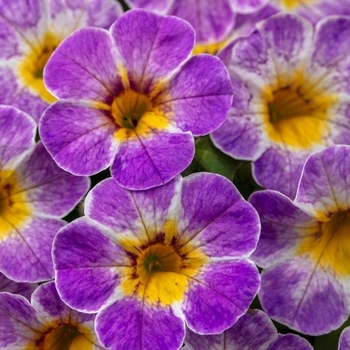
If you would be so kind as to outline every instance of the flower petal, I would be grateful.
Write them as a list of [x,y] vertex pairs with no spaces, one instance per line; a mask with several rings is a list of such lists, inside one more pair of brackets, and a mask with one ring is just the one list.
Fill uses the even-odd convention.
[[113,178],[120,186],[135,190],[146,189],[157,186],[163,185],[172,179],[189,165],[194,155],[194,144],[192,135],[188,132],[168,131],[164,130],[159,132],[153,131],[152,136],[146,135],[140,135],[135,139],[126,141],[122,143],[113,163],[111,167],[111,173]]
[[43,142],[48,151],[60,167],[76,175],[92,175],[108,167],[115,153],[113,135],[116,129],[115,123],[100,110],[81,105],[76,105],[72,103],[62,101],[54,104],[46,110],[41,120],[39,127],[40,135]]
[[123,250],[103,234],[94,226],[92,222],[85,218],[81,218],[69,224],[58,233],[53,246],[53,257],[55,266],[57,289],[61,298],[70,306],[75,309],[84,312],[93,313],[98,311],[106,302],[120,282],[116,267],[120,265],[124,266],[128,264],[128,260]]
[[188,23],[176,17],[163,17],[150,12],[139,10],[135,10],[126,13],[115,22],[110,29],[116,46],[117,46],[130,79],[132,87],[137,87],[140,92],[146,93],[150,91],[151,87],[158,83],[160,79],[168,75],[182,63],[190,54],[194,44],[194,31]]
[[198,333],[205,334],[219,333],[232,326],[237,320],[241,316],[246,312],[250,304],[258,291],[260,284],[260,277],[257,269],[254,264],[249,261],[242,261],[222,262],[209,263],[203,267],[202,271],[192,279],[190,281],[189,289],[183,307],[183,311],[189,328]]
[[96,317],[96,331],[103,345],[111,349],[125,350],[132,349],[155,350],[165,350],[163,349],[175,350],[181,347],[185,334],[184,324],[183,320],[176,316],[170,308],[158,308],[130,298],[115,303],[102,310]]

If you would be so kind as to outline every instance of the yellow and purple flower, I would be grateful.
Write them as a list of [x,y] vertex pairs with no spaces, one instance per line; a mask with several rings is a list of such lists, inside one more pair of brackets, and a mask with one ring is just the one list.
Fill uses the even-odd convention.
[[280,192],[270,191],[255,192],[249,199],[260,215],[262,226],[261,235],[257,248],[252,257],[255,262],[263,268],[261,288],[259,295],[262,306],[269,316],[305,334],[318,335],[326,333],[337,328],[348,318],[350,309],[349,296],[350,267],[349,263],[350,249],[350,146],[336,145],[311,155],[306,161],[294,203]]
[[36,145],[34,141],[36,128],[36,124],[30,116],[13,107],[7,106],[0,106],[0,246],[0,271],[13,280],[24,282],[38,282],[53,278],[54,274],[51,254],[52,242],[56,232],[66,223],[60,218],[69,213],[81,199],[88,189],[89,183],[87,178],[74,176],[57,167],[40,141]]
[[199,335],[190,330],[186,330],[185,346],[181,349],[186,350],[225,350],[229,349],[234,350],[288,350],[313,350],[312,346],[306,340],[295,334],[278,334],[276,328],[269,317],[265,313],[260,310],[248,310],[248,312],[244,315],[230,328],[220,334],[214,335]]
[[86,217],[75,220],[58,232],[53,249],[57,288],[62,300],[73,308],[82,312],[96,313],[96,331],[102,344],[111,349],[148,349],[157,350],[178,349],[182,344],[185,334],[185,321],[189,328],[202,334],[219,333],[233,325],[247,310],[259,288],[260,278],[257,268],[249,258],[257,243],[260,225],[256,212],[241,196],[232,183],[222,176],[206,173],[199,173],[183,178],[179,176],[165,185],[145,191],[132,192],[117,185],[113,179],[104,180],[90,191],[85,202]]
[[126,13],[113,24],[109,31],[95,28],[81,29],[65,40],[54,53],[47,65],[44,78],[49,91],[60,99],[44,112],[39,128],[41,137],[50,154],[60,167],[76,175],[92,175],[110,166],[113,178],[122,186],[134,190],[145,189],[164,184],[172,179],[189,165],[194,155],[194,145],[193,136],[203,135],[213,131],[225,120],[232,101],[232,89],[226,68],[218,58],[208,55],[199,55],[188,59],[194,44],[194,32],[188,23],[176,17],[164,17],[141,10],[134,10]]
[[30,1],[20,0],[0,0],[0,84],[1,88],[0,103],[15,106],[29,114],[38,122],[42,113],[48,105],[56,100],[46,89],[43,82],[43,71],[47,61],[59,43],[76,29],[89,26],[95,26],[108,28],[122,12],[117,2],[112,0],[82,0],[78,1],[60,0],[34,0]]
[[350,144],[350,106],[349,102],[350,92],[348,83],[350,59],[350,18],[337,16],[330,17],[318,23],[315,28],[306,19],[289,14],[278,14],[258,24],[258,30],[248,37],[237,39],[219,54],[229,69],[235,93],[230,114],[224,124],[212,134],[213,142],[224,152],[236,158],[253,161],[253,174],[257,182],[266,188],[280,191],[294,199],[303,164],[309,154],[333,144]]
[[40,285],[32,295],[31,304],[22,296],[4,292],[0,294],[0,348],[3,350],[23,349],[28,350],[74,350],[78,349],[85,350],[101,350],[105,348],[100,345],[94,330],[94,323],[95,315],[81,313],[71,309],[61,301],[55,287],[54,281]]

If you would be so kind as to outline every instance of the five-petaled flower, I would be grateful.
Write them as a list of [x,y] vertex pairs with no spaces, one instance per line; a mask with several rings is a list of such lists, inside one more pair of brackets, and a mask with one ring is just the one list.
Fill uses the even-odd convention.
[[86,199],[85,205],[86,217],[75,220],[59,231],[54,242],[53,252],[58,292],[63,300],[73,308],[83,312],[96,313],[96,331],[103,345],[111,349],[178,349],[182,344],[185,334],[185,320],[189,328],[202,334],[219,333],[231,326],[245,313],[259,288],[260,282],[258,270],[249,259],[258,239],[260,224],[255,210],[241,196],[232,184],[224,177],[214,174],[202,173],[183,178],[179,176],[165,185],[150,190],[133,192],[120,187],[111,179],[104,180],[91,190]]
[[194,145],[193,136],[207,134],[221,125],[228,113],[232,99],[232,89],[226,68],[218,58],[208,55],[198,55],[188,59],[194,44],[194,32],[187,22],[175,17],[165,17],[135,9],[124,14],[112,25],[109,32],[101,29],[91,28],[78,30],[63,42],[53,54],[46,67],[44,79],[49,91],[60,99],[45,111],[39,127],[42,140],[55,161],[64,169],[76,175],[92,175],[110,166],[113,178],[122,186],[134,190],[145,189],[164,184],[172,179],[189,165],[194,155]]
[[213,141],[224,152],[236,158],[253,160],[253,173],[258,183],[266,188],[280,191],[290,197],[294,198],[303,165],[309,154],[332,144],[350,144],[349,119],[349,93],[348,84],[350,57],[350,17],[328,17],[319,22],[315,28],[305,19],[289,14],[278,14],[258,24],[258,30],[248,37],[238,39],[221,52],[220,56],[228,67],[235,93],[230,114],[224,124],[212,134]]

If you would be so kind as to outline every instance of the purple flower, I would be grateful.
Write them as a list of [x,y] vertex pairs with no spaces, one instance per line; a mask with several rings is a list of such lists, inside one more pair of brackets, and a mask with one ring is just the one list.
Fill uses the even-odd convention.
[[145,189],[161,185],[169,181],[188,166],[194,155],[193,135],[204,135],[216,129],[226,118],[232,99],[232,90],[227,71],[219,59],[209,55],[198,55],[187,60],[194,43],[194,33],[190,26],[184,21],[175,17],[163,17],[140,10],[128,11],[114,23],[109,32],[95,28],[83,29],[75,32],[55,51],[47,65],[44,78],[48,89],[56,96],[61,99],[45,111],[40,126],[40,134],[47,149],[59,166],[77,175],[92,175],[110,166],[112,175],[118,184],[129,189]]
[[31,304],[23,297],[5,292],[0,294],[0,346],[3,350],[26,349],[47,349],[54,350],[73,349],[96,350],[104,349],[99,343],[94,330],[94,323],[95,315],[81,313],[71,309],[61,301],[55,287],[54,281],[40,285],[32,295]]
[[185,334],[185,321],[190,329],[203,334],[219,333],[233,325],[241,315],[245,313],[259,288],[260,278],[257,268],[248,258],[255,248],[260,226],[257,214],[226,178],[215,174],[200,173],[183,178],[178,177],[163,186],[145,191],[134,192],[121,188],[111,179],[104,180],[91,190],[85,201],[86,217],[75,220],[59,231],[54,244],[53,253],[59,294],[66,303],[79,311],[91,313],[97,312],[96,331],[103,345],[111,349],[148,349],[157,350],[178,349],[182,344]]
[[349,317],[349,284],[350,268],[349,264],[350,248],[349,232],[350,228],[350,176],[350,146],[338,145],[313,154],[307,159],[302,175],[294,203],[286,196],[274,191],[255,192],[249,200],[260,214],[262,225],[261,235],[257,248],[252,257],[257,264],[263,268],[261,289],[259,295],[262,306],[269,316],[305,334],[318,335],[326,333],[339,327]]
[[315,29],[306,19],[289,14],[278,14],[258,24],[258,30],[248,37],[238,39],[228,46],[220,55],[229,69],[235,94],[230,114],[224,124],[212,134],[213,142],[224,152],[236,158],[253,161],[253,174],[257,182],[266,188],[278,190],[294,199],[303,164],[309,154],[332,144],[350,144],[349,120],[350,112],[348,79],[350,74],[350,17],[330,17],[318,23]]
[[88,26],[109,27],[121,13],[121,9],[117,2],[112,0],[82,0],[78,1],[62,0],[33,0],[29,1],[23,0],[0,0],[0,84],[1,88],[0,103],[15,106],[28,113],[38,122],[43,110],[56,99],[45,88],[42,77],[45,65],[50,56],[61,41],[76,29]]
[[73,176],[59,168],[52,160],[41,143],[34,144],[36,126],[34,121],[26,114],[13,107],[5,106],[0,106],[0,239],[0,271],[13,280],[24,282],[35,282],[51,279],[54,275],[51,254],[52,241],[56,233],[65,223],[60,218],[72,210],[88,189],[89,182],[87,178]]
[[293,334],[277,334],[277,331],[270,318],[263,312],[259,310],[248,310],[248,312],[239,319],[232,327],[220,334],[216,335],[200,335],[195,333],[190,330],[187,330],[185,341],[185,346],[182,350],[197,350],[201,349],[210,350],[224,350],[228,349],[251,350],[313,350],[312,346],[304,339],[297,335]]

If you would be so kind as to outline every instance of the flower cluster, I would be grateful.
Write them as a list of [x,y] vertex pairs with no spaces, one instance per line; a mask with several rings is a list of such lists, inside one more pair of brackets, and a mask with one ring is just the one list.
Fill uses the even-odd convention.
[[0,349],[83,350],[216,350],[220,349],[275,350],[320,350],[326,337],[339,350],[350,350],[349,301],[350,260],[350,0],[219,0],[215,4],[204,0],[19,0],[0,2]]

